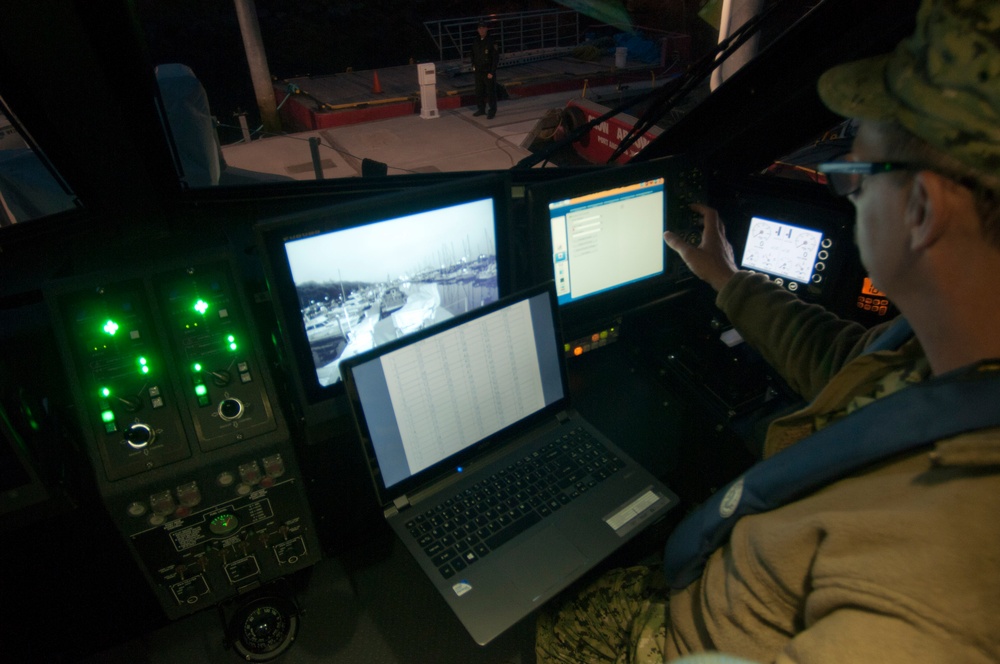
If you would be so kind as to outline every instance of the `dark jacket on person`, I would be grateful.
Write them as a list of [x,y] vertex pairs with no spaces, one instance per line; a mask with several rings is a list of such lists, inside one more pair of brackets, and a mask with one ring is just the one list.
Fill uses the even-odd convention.
[[474,41],[472,47],[472,62],[473,70],[478,73],[488,74],[491,73],[495,74],[499,63],[499,50],[495,40],[492,35],[487,34],[486,37],[481,39],[477,37]]

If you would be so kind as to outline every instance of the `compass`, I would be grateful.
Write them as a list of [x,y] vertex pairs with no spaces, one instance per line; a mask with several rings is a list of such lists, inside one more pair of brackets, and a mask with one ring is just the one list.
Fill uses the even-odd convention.
[[285,652],[293,645],[298,629],[298,610],[295,604],[289,599],[277,596],[261,596],[246,603],[237,610],[230,621],[227,630],[229,643],[240,657],[249,662],[262,662],[272,660]]

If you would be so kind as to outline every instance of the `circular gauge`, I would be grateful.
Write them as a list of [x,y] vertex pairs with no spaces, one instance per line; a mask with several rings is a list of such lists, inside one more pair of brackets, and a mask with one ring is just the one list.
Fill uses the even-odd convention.
[[217,535],[222,535],[230,532],[236,529],[239,525],[238,519],[235,515],[228,513],[223,513],[217,515],[210,520],[209,527],[211,532]]
[[229,626],[232,644],[237,653],[247,661],[262,662],[278,657],[290,648],[296,637],[298,626],[297,609],[293,602],[285,598],[274,596],[264,596],[256,599],[243,606],[234,616]]

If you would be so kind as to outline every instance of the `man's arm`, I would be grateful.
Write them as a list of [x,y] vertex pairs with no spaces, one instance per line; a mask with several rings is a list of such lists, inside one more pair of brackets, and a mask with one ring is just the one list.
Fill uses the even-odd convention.
[[724,227],[715,209],[695,203],[691,208],[703,216],[704,222],[701,242],[697,246],[686,243],[680,236],[668,231],[664,235],[664,240],[670,248],[676,251],[695,275],[702,279],[718,292],[716,303],[750,345],[760,352],[766,361],[803,397],[811,399],[845,363],[859,354],[869,337],[864,327],[854,322],[842,320],[818,305],[808,304],[766,278],[737,268],[732,247],[726,238]]

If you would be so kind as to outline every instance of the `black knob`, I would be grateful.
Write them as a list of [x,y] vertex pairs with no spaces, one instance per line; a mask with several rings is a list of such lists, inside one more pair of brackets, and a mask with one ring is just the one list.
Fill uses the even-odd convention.
[[124,437],[128,445],[136,449],[140,449],[145,447],[154,441],[155,433],[149,425],[142,423],[136,423],[129,426],[124,433]]
[[240,418],[244,412],[244,405],[239,399],[233,398],[226,398],[220,402],[218,409],[218,413],[223,420],[230,421]]

